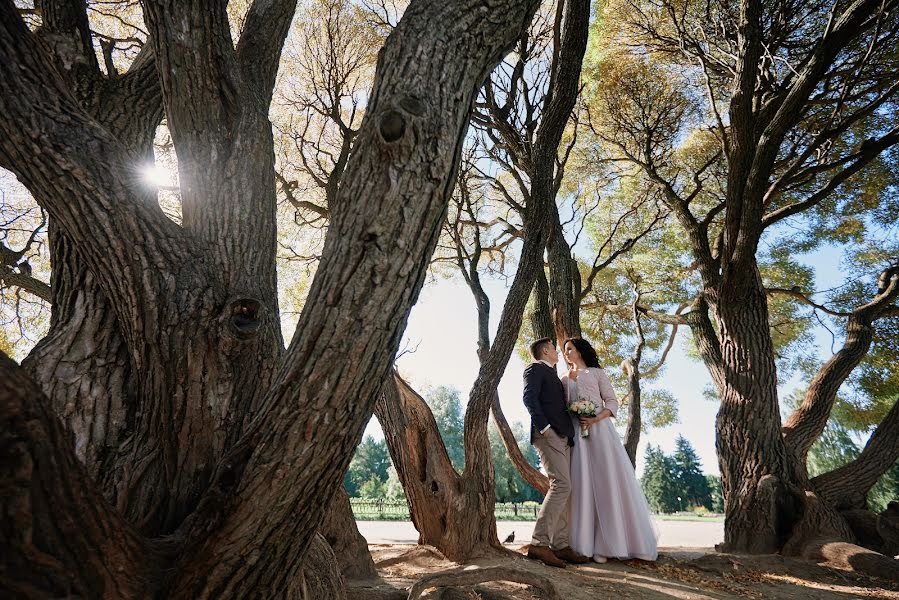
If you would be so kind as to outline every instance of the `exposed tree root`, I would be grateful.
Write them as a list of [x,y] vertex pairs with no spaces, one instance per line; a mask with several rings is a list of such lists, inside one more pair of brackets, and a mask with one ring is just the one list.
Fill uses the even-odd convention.
[[856,537],[858,544],[864,547],[887,556],[894,556],[899,555],[899,519],[889,517],[887,513],[879,514],[866,510],[848,510],[840,513],[848,523]]
[[848,542],[836,540],[821,539],[809,543],[803,550],[801,557],[812,560],[824,562],[829,566],[846,570],[850,570],[860,574],[879,578],[899,584],[899,561],[869,549]]
[[321,534],[315,534],[305,559],[303,573],[304,579],[303,592],[301,598],[305,600],[320,600],[324,599],[343,600],[347,599],[343,578],[340,572],[337,558],[329,544]]
[[407,600],[418,600],[426,590],[441,587],[470,587],[480,583],[496,581],[507,581],[531,586],[539,593],[540,597],[546,600],[558,600],[560,597],[555,587],[548,578],[536,574],[507,567],[489,567],[487,568],[474,568],[456,569],[433,574],[424,577],[414,584],[409,593]]

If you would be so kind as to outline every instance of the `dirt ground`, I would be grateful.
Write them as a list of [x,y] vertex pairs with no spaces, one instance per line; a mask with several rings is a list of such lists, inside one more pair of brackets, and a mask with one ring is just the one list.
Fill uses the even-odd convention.
[[[717,554],[712,549],[692,548],[661,548],[658,562],[610,560],[607,564],[590,563],[556,570],[524,557],[520,547],[511,549],[506,556],[479,560],[464,566],[468,570],[501,566],[544,576],[553,583],[561,600],[607,600],[717,600],[729,598],[753,598],[779,600],[819,599],[823,600],[878,599],[899,600],[899,585],[799,560],[774,555],[750,556]],[[446,570],[459,570],[460,566],[445,559],[434,549],[426,546],[391,545],[371,545],[370,549],[381,577],[379,581],[349,583],[348,600],[405,600],[411,587],[420,577]],[[517,584],[497,582],[463,589],[467,591],[433,589],[420,597],[430,600],[461,600],[465,598],[487,600],[542,600],[542,596],[532,588]]]

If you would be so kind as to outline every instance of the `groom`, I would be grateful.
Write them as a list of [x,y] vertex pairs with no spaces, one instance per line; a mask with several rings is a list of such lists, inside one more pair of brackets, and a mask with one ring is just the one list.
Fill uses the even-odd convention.
[[565,562],[579,564],[587,562],[588,558],[577,553],[569,545],[569,501],[571,488],[570,475],[570,449],[573,444],[574,428],[571,419],[568,415],[563,387],[555,369],[559,356],[550,338],[542,338],[530,344],[530,351],[535,361],[525,369],[523,401],[531,416],[531,441],[537,450],[550,482],[549,490],[542,504],[528,552],[528,556],[555,567],[565,567]]

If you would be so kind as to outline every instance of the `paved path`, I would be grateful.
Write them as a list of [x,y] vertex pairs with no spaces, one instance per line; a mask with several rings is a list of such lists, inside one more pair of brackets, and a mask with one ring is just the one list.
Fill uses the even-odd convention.
[[[667,521],[653,519],[660,532],[659,547],[679,547],[688,548],[693,547],[710,548],[723,540],[723,522]],[[370,544],[417,544],[418,534],[410,521],[356,521],[360,531]],[[534,528],[534,522],[497,521],[498,538],[502,540],[514,531],[515,535],[515,545],[528,543]]]

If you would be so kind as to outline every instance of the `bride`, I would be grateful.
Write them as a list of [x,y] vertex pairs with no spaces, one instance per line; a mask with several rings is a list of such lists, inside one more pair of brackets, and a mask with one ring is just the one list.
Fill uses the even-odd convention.
[[572,371],[562,379],[566,392],[568,404],[581,399],[591,400],[596,406],[596,417],[572,417],[577,424],[587,428],[588,436],[583,438],[578,426],[571,458],[571,499],[570,544],[574,550],[600,563],[606,562],[607,557],[653,560],[657,558],[657,531],[651,520],[647,501],[637,482],[632,464],[609,417],[614,417],[618,409],[618,403],[608,377],[599,364],[596,352],[586,340],[575,337],[564,342],[564,356]]

